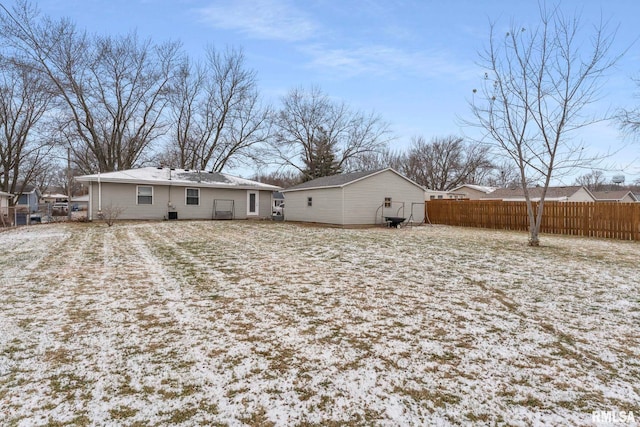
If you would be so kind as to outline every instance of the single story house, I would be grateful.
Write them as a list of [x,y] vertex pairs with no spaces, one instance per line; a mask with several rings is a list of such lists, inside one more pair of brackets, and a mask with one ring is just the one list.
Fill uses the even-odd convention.
[[42,195],[38,187],[31,185],[25,185],[22,191],[18,196],[16,201],[15,206],[17,210],[25,211],[29,213],[35,213],[39,211],[39,203]]
[[286,205],[284,212],[284,220],[332,224],[346,226],[385,224],[388,217],[405,218],[408,222],[421,223],[424,219],[424,188],[391,168],[379,170],[349,173],[319,178],[282,190],[285,195]]
[[272,192],[281,189],[279,187],[237,177],[220,172],[153,167],[142,168],[80,176],[75,179],[79,182],[86,183],[89,189],[88,200],[88,220],[98,219],[101,214],[118,210],[117,219],[142,219],[151,220],[174,219],[234,219],[267,218],[271,216]]
[[[545,197],[545,201],[571,202],[594,202],[595,199],[592,193],[584,186],[567,186],[553,187],[549,186]],[[519,187],[515,188],[505,188],[497,189],[481,198],[483,200],[523,201],[525,201],[524,190]],[[532,201],[539,201],[541,197],[543,188],[541,187],[533,187],[528,189],[530,197]]]
[[53,205],[56,203],[67,203],[68,201],[68,196],[64,194],[60,193],[43,193],[41,199],[43,203]]
[[434,200],[440,200],[461,199],[466,197],[461,193],[456,193],[452,191],[444,191],[428,189],[425,189],[425,201]]
[[623,203],[638,202],[638,198],[631,191],[627,190],[615,190],[611,191],[591,191],[597,202],[618,202]]
[[472,184],[463,184],[451,190],[450,192],[460,196],[455,198],[460,198],[473,200],[477,200],[481,199],[495,191],[497,187],[484,186]]

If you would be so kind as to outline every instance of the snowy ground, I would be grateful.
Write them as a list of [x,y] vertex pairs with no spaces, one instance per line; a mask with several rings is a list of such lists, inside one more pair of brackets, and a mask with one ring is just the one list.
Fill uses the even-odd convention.
[[59,224],[34,226],[0,233],[0,425],[346,425],[418,425],[498,424],[521,425],[593,425],[592,411],[632,411],[640,420],[640,247],[637,243],[543,236],[544,248],[527,248],[525,234],[445,227],[350,230],[304,227],[283,223],[237,221],[233,222],[176,222],[119,224],[109,229],[102,224]]

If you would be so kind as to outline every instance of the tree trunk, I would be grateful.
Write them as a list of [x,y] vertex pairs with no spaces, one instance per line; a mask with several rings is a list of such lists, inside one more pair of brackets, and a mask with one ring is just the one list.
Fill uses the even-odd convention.
[[537,247],[540,245],[539,240],[539,227],[536,215],[534,212],[533,204],[527,196],[526,204],[527,202],[527,210],[529,222],[529,239],[528,244],[533,247]]
[[539,237],[539,230],[537,226],[533,224],[530,228],[530,233],[529,238],[528,245],[534,247],[538,247],[540,246]]

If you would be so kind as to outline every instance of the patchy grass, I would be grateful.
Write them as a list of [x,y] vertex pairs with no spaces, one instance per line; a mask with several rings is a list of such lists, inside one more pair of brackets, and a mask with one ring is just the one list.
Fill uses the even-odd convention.
[[223,425],[244,423],[249,425],[494,424],[590,424],[593,410],[635,411],[640,418],[640,337],[638,244],[544,235],[542,248],[528,248],[525,234],[444,227],[353,230],[296,226],[283,222],[206,222],[122,223],[110,228],[97,224],[59,224],[17,229],[0,234],[4,252],[0,260],[0,424],[5,425]]

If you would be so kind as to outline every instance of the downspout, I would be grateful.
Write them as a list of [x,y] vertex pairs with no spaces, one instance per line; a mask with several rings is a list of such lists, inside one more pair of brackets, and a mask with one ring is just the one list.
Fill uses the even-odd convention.
[[171,168],[169,168],[169,175],[168,194],[168,200],[167,215],[167,219],[169,219],[169,211],[173,210],[172,209],[171,196],[171,187],[172,189],[171,180]]
[[98,173],[98,214],[100,214],[102,209],[101,210],[102,204],[101,206],[102,200],[101,181],[100,174],[100,170]]
[[341,196],[342,200],[341,202],[341,206],[342,226],[345,226],[345,207],[344,203],[345,203],[344,197],[344,193],[345,187],[342,187],[341,190]]

